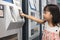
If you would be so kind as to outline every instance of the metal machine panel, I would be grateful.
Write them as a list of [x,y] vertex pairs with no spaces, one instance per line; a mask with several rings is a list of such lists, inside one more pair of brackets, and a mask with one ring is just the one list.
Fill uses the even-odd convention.
[[[1,11],[0,17],[3,17],[1,18],[0,19],[1,23],[0,21],[1,25],[0,26],[1,26],[5,27],[6,31],[8,29],[16,29],[22,27],[24,23],[24,18],[22,18],[20,17],[20,13],[22,13],[22,9],[17,6],[13,4],[8,3],[4,1],[0,1],[0,13]],[[8,5],[9,4],[11,5]],[[2,21],[2,19],[3,19],[3,20]]]
[[[1,38],[12,35],[17,34],[18,34],[18,40],[22,40],[22,27],[24,23],[24,18],[22,18],[19,16],[18,16],[20,11],[21,14],[22,10],[20,5],[19,7],[14,4],[12,4],[12,3],[1,0],[0,1],[0,38]],[[12,7],[12,11],[13,10],[11,13],[10,7]],[[16,20],[14,20],[14,17],[15,17]],[[16,7],[16,11],[15,9]],[[21,2],[21,1],[20,0],[20,2]],[[22,5],[22,4],[21,3],[21,5]],[[15,15],[15,14],[16,14],[17,15]],[[23,22],[23,23],[22,24],[22,22]],[[17,24],[18,24],[18,25],[17,26]],[[20,25],[19,26],[19,24],[20,24]],[[14,15],[14,16],[13,16],[13,15]]]

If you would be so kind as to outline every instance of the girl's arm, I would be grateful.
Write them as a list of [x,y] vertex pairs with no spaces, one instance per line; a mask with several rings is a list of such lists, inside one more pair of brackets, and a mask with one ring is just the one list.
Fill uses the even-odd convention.
[[27,18],[35,21],[41,24],[46,22],[44,21],[46,20],[41,20],[32,16],[27,15],[23,13],[19,15],[23,16],[21,17],[26,17]]

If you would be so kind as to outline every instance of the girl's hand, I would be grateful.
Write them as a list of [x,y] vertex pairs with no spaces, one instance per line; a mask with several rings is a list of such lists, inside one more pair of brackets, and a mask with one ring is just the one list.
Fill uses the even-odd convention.
[[24,17],[26,15],[23,13],[21,13],[20,16]]

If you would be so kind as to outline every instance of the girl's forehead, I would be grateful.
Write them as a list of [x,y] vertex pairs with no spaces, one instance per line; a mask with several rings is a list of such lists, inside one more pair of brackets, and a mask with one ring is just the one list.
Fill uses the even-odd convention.
[[46,6],[45,11],[49,11],[49,8],[47,7]]

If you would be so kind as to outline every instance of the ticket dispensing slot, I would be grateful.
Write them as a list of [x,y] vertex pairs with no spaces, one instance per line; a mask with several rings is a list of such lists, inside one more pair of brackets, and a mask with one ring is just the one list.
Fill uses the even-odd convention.
[[[24,18],[21,18],[20,13],[22,13],[22,9],[18,7],[16,5],[11,6],[11,4],[10,5],[8,5],[6,3],[0,2],[0,8],[1,10],[0,10],[0,16],[4,18],[0,18],[0,20],[1,22],[0,23],[2,24],[0,25],[1,28],[1,25],[3,25],[3,27],[5,27],[6,30],[17,29],[17,28],[21,28],[23,25],[25,21]],[[3,7],[5,7],[3,8]],[[3,6],[2,5],[3,5]],[[1,7],[2,6],[2,7]],[[3,11],[4,10],[4,11]],[[4,15],[3,15],[4,14]]]

